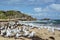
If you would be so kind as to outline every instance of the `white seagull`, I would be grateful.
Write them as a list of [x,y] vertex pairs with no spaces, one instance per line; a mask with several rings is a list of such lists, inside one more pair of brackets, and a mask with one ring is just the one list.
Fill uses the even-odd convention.
[[36,34],[35,33],[33,30],[29,35],[28,37],[32,37]]
[[23,36],[28,36],[29,35],[29,31],[24,30],[24,32]]

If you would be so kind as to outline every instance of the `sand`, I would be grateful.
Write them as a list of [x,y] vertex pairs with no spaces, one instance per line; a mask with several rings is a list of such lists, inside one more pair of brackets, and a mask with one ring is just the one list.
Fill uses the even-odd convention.
[[[56,30],[55,31],[55,32],[48,31],[47,29],[41,29],[33,28],[35,29],[30,29],[30,31],[35,31],[36,33],[34,34],[40,38],[44,39],[45,40],[54,40],[52,39],[56,40],[60,40],[60,31]],[[18,38],[20,39],[9,38],[5,38],[0,36],[0,40],[33,40],[28,38],[22,37]],[[40,40],[39,38],[38,40]]]
[[44,39],[53,40],[49,37],[53,37],[55,40],[60,40],[60,31],[56,30],[54,31],[56,32],[51,32],[46,29],[34,29],[32,30],[36,31],[36,35],[41,38]]

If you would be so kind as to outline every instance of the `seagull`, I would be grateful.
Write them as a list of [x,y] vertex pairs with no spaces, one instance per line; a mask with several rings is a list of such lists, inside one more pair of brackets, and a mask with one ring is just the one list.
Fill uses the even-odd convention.
[[6,35],[7,37],[11,35],[11,31],[9,30],[7,30],[7,34]]
[[16,28],[12,30],[14,34],[15,33],[16,35],[16,33],[20,33],[21,29],[17,28]]
[[45,29],[47,29],[47,26],[44,26]]
[[23,31],[27,30],[26,26],[23,26]]
[[40,29],[42,28],[37,28]]
[[8,29],[6,31],[6,35],[4,36],[8,37],[11,37],[12,35],[11,30],[8,26]]
[[21,29],[18,28],[16,29],[17,33],[20,33]]
[[52,27],[48,27],[48,31],[50,31],[54,32],[54,29],[56,28]]
[[52,32],[54,32],[55,31],[53,26],[52,28]]
[[51,27],[47,27],[49,28],[46,30],[51,31]]
[[22,34],[16,33],[15,38],[19,38],[21,35]]
[[35,33],[33,30],[29,35],[28,37],[32,37],[36,34]]
[[16,34],[17,33],[16,28],[11,30],[14,32],[12,33]]
[[4,29],[4,26],[1,26],[0,30],[1,28],[1,30]]
[[24,36],[28,36],[29,35],[29,31],[25,30],[24,31],[23,37]]
[[60,28],[58,28],[56,27],[55,29],[60,31]]
[[13,27],[15,26],[11,26],[11,29],[15,28]]
[[2,30],[1,31],[1,36],[3,36],[6,31],[6,29]]
[[41,26],[37,28],[43,29],[44,27],[45,26]]

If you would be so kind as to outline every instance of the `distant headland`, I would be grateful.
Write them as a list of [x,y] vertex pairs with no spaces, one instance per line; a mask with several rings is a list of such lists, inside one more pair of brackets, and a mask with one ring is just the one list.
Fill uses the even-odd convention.
[[29,15],[25,14],[20,11],[11,10],[7,11],[1,11],[0,9],[0,21],[4,21],[13,20],[18,20],[25,21],[29,21],[36,20],[36,18],[34,18]]

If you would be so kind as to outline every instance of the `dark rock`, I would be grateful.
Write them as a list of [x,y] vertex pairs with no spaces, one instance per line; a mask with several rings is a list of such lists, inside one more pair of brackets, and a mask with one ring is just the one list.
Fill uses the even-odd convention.
[[55,40],[55,38],[51,36],[50,38],[49,36],[50,39]]

